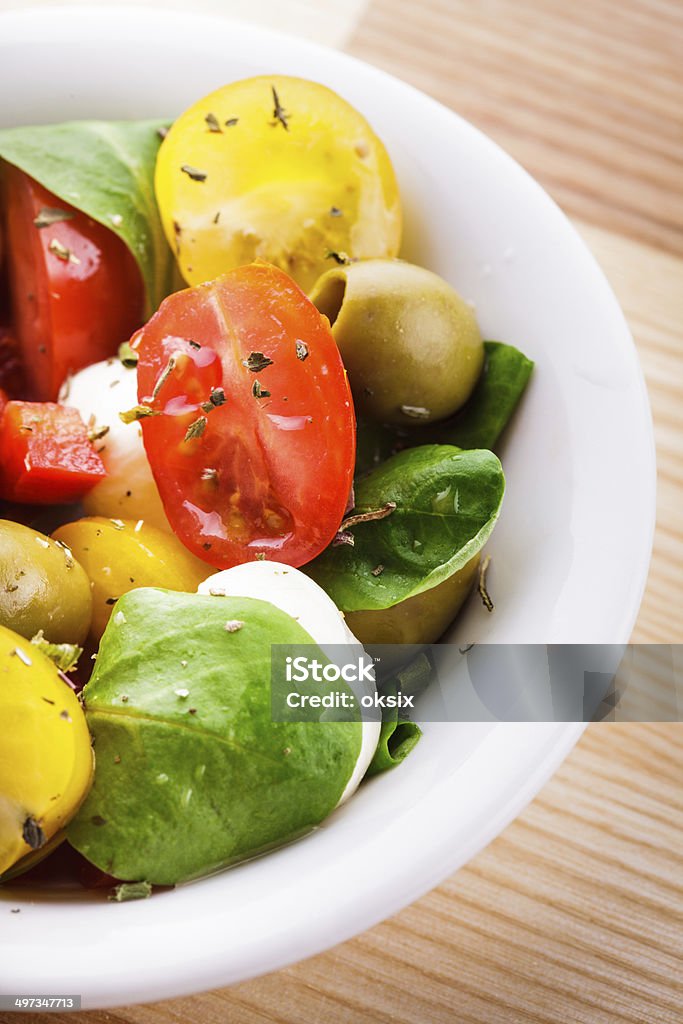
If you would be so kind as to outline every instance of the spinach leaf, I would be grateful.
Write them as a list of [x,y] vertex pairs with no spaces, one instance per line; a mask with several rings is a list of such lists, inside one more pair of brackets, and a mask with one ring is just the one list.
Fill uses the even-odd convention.
[[357,423],[355,476],[358,478],[375,468],[391,456],[404,449],[424,443],[424,439],[420,439],[417,431],[406,428],[359,419]]
[[414,748],[418,742],[422,734],[420,727],[414,722],[407,720],[399,720],[394,712],[394,717],[382,722],[378,745],[372,760],[366,772],[365,778],[371,777],[394,767],[401,763]]
[[479,552],[490,535],[497,519],[504,492],[504,478],[500,462],[492,452],[483,450],[464,451],[448,445],[427,445],[398,453],[357,482],[355,512],[362,513],[382,508],[393,501],[396,509],[384,518],[351,527],[355,545],[330,546],[305,569],[320,584],[343,612],[386,608],[437,585],[459,570]]
[[484,345],[485,351],[485,366],[481,377],[465,407],[449,421],[429,427],[430,435],[429,440],[453,444],[465,449],[482,448],[492,449],[509,421],[528,383],[534,364],[515,347],[498,342],[486,341]]
[[[377,748],[366,773],[366,778],[394,767],[403,761],[414,748],[422,735],[420,727],[414,721],[399,718],[399,708],[384,705],[382,715],[382,724]],[[427,653],[421,652],[387,680],[380,684],[381,694],[397,696],[398,694],[418,696],[427,688],[434,677],[433,663]],[[376,651],[381,652],[388,649],[378,644]]]
[[93,676],[84,691],[86,714],[95,743],[96,767],[93,789],[68,829],[69,842],[101,869],[122,880],[169,884],[204,874],[294,838],[313,828],[334,808],[354,768],[362,744],[360,722],[274,722],[271,709],[271,643],[312,644],[310,636],[288,615],[266,602],[254,599],[185,594],[149,588],[131,591],[118,601],[101,642]]
[[421,428],[398,427],[362,421],[358,423],[357,442],[356,476],[364,474],[398,451],[427,443],[448,443],[464,449],[488,448],[493,449],[514,411],[526,387],[533,369],[533,362],[512,346],[492,341],[485,341],[485,368],[470,398],[462,410],[450,419]]
[[[409,660],[396,670],[389,680],[379,683],[378,686],[383,694],[390,693],[395,694],[399,693],[417,698],[425,691],[436,677],[432,658],[428,652],[423,650],[418,654]],[[383,645],[377,645],[376,649],[381,659],[383,652]],[[410,651],[415,645],[406,645],[406,652]],[[370,654],[374,654],[375,649],[371,646]]]
[[120,122],[80,121],[53,125],[4,129],[0,131],[0,157],[21,169],[61,199],[110,229],[122,239],[137,261],[145,284],[149,315],[173,288],[174,261],[160,222],[154,192],[154,168],[160,140],[159,130],[167,123],[158,121]]

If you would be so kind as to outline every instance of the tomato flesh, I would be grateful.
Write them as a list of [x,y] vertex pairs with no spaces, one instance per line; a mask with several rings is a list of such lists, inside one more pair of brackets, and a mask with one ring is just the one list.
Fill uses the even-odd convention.
[[0,325],[0,385],[9,396],[19,398],[25,395],[26,386],[20,347],[15,334],[9,327]]
[[138,350],[138,400],[154,412],[141,419],[146,450],[170,524],[187,547],[214,567],[224,568],[260,557],[271,557],[298,567],[313,558],[332,540],[343,516],[352,482],[355,446],[355,423],[351,395],[343,365],[328,324],[287,274],[268,264],[253,264],[235,269],[216,280],[169,296],[132,343]]
[[[118,346],[143,321],[144,289],[138,266],[123,241],[111,231],[50,193],[34,180],[11,165],[4,169],[4,189],[6,213],[6,245],[13,323],[23,357],[29,395],[40,400],[54,400],[68,374],[115,354]],[[38,228],[35,221],[45,209],[64,211],[69,218]]]
[[51,403],[33,403],[10,400],[4,407],[0,420],[0,495],[7,500],[25,503],[46,504],[67,503],[79,499],[106,475],[104,465],[88,439],[86,428],[76,410]]

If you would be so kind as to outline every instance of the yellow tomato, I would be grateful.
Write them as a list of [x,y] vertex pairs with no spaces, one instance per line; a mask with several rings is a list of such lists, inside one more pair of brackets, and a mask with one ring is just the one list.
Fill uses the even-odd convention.
[[53,537],[68,545],[90,579],[93,599],[93,614],[89,641],[97,644],[109,620],[113,605],[124,593],[139,587],[156,587],[185,592],[195,592],[198,584],[214,571],[209,565],[192,555],[176,537],[143,522],[93,517],[82,519],[60,527]]
[[47,847],[48,843],[71,819],[88,792],[93,772],[93,755],[85,717],[77,698],[59,675],[55,666],[39,649],[11,630],[0,627],[0,875],[22,858]]
[[228,270],[260,258],[278,266],[290,274],[305,291],[310,289],[320,274],[330,267],[331,252],[356,258],[392,257],[398,254],[401,234],[401,208],[396,178],[386,149],[361,114],[329,88],[303,79],[280,76],[261,76],[229,84],[196,103],[173,124],[160,148],[156,168],[156,194],[166,235],[176,254],[180,270],[187,283],[196,284],[214,278]]

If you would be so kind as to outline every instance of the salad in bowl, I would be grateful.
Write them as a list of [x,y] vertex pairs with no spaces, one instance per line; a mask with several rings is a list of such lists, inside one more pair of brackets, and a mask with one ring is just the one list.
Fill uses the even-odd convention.
[[482,339],[473,307],[432,270],[400,259],[402,216],[399,183],[384,145],[360,112],[330,89],[310,80],[273,74],[234,81],[199,100],[174,121],[81,121],[0,130],[0,275],[0,883],[75,881],[122,901],[207,875],[287,843],[313,830],[370,775],[402,765],[421,733],[391,707],[383,718],[277,720],[271,705],[272,645],[419,645],[437,642],[476,586],[487,606],[485,545],[501,512],[505,475],[494,450],[528,383],[533,363],[509,343]]

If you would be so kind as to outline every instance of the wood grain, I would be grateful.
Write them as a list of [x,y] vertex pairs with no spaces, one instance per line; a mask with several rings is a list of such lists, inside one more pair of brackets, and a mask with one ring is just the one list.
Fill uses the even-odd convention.
[[[428,896],[385,923],[321,956],[264,978],[194,998],[81,1016],[82,1024],[350,1024],[389,1021],[408,1024],[679,1024],[683,1019],[683,736],[680,725],[600,725],[590,727],[579,745],[532,805],[484,852]],[[651,573],[633,639],[663,643],[683,640],[681,589],[683,578],[683,400],[683,5],[673,0],[592,0],[570,5],[563,0],[371,0],[348,48],[441,99],[494,137],[539,179],[572,217],[603,266],[621,302],[636,339],[651,398],[659,462],[658,522]],[[35,1024],[60,1024],[66,1016],[25,1016]]]
[[[574,753],[529,808],[476,859],[432,893],[388,921],[329,952],[275,974],[201,996],[107,1012],[90,1012],[77,1019],[93,1024],[273,1024],[387,1022],[405,1024],[680,1024],[683,1001],[683,909],[681,899],[683,805],[681,767],[683,736],[675,725],[591,725]],[[51,1014],[23,1017],[34,1024],[65,1024],[68,1015]]]
[[372,0],[349,48],[355,54],[393,72],[452,107],[487,132],[527,168],[571,215],[683,256],[683,191],[680,184],[683,161],[683,5],[672,0],[597,0],[569,5],[563,0],[426,0]]

